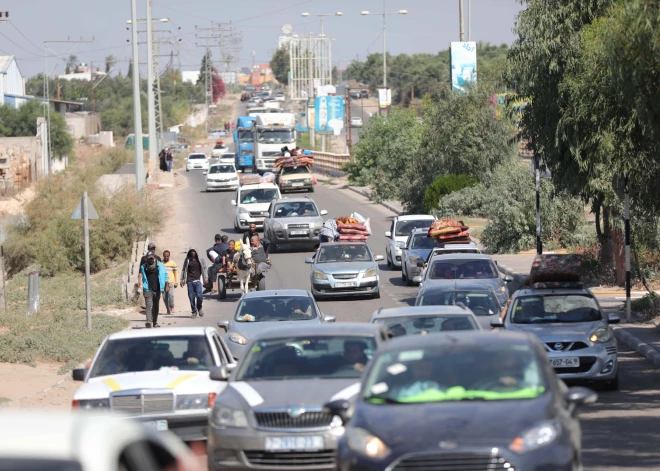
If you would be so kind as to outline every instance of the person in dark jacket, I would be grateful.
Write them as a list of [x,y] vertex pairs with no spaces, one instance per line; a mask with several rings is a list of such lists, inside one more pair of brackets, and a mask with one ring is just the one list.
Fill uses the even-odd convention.
[[145,325],[148,328],[161,326],[157,322],[158,318],[161,293],[169,291],[168,275],[165,266],[158,260],[156,260],[155,254],[149,253],[145,264],[141,265],[140,270],[142,277],[143,292],[145,300],[147,321]]
[[[148,245],[146,254],[142,256],[139,267],[142,267],[147,261],[147,257],[151,254],[153,254],[155,258],[158,262],[162,261],[159,255],[155,254],[156,249],[156,245],[151,241]],[[142,284],[143,280],[141,270],[138,273],[138,288],[142,288]]]
[[270,241],[260,236],[258,232],[257,233],[257,228],[256,224],[252,223],[249,226],[249,231],[245,232],[241,241],[243,245],[251,246],[252,238],[256,236],[259,237],[261,245],[263,245],[263,249],[268,256],[269,252]]
[[207,294],[216,291],[217,273],[222,266],[223,258],[226,254],[229,248],[228,237],[217,234],[215,236],[215,244],[207,250],[207,256],[211,264],[208,268],[208,281],[205,287],[203,294]]
[[208,282],[207,273],[207,265],[205,259],[199,256],[195,248],[191,247],[188,252],[182,268],[180,286],[187,286],[189,300],[191,305],[192,319],[197,317],[198,314],[202,318],[204,314],[202,309],[203,301],[202,293],[203,285]]
[[173,156],[172,152],[170,148],[167,148],[166,153],[166,158],[167,170],[168,172],[172,172],[173,166]]

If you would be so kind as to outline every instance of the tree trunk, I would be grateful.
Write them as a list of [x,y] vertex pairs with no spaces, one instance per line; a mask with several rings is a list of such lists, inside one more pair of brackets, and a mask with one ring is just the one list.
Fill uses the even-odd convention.
[[607,267],[611,266],[614,260],[614,245],[612,239],[612,228],[610,219],[611,215],[611,211],[609,207],[602,206],[603,226],[600,241],[601,246],[600,253],[600,258],[601,264]]

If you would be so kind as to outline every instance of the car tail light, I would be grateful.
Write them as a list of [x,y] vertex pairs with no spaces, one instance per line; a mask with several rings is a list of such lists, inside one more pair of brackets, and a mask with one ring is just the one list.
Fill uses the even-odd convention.
[[210,393],[209,394],[208,403],[208,407],[211,408],[213,407],[215,399],[217,395],[216,393],[212,392]]
[[72,409],[78,409],[79,405],[79,401],[75,400],[73,400],[72,403]]

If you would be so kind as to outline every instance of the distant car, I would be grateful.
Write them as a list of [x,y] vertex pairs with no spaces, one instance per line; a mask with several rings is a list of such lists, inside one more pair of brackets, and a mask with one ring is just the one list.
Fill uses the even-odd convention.
[[402,280],[406,282],[410,286],[421,281],[419,277],[421,273],[422,269],[418,264],[425,261],[434,248],[440,247],[441,242],[434,238],[427,237],[428,228],[418,228],[413,230],[405,243],[405,245],[402,249],[401,259],[402,269]]
[[360,93],[360,98],[363,99],[367,99],[369,98],[369,94],[367,90],[362,90]]
[[272,201],[282,198],[278,186],[273,183],[262,183],[260,184],[241,185],[237,190],[235,198],[230,203],[237,208],[234,224],[234,229],[238,231],[244,231],[249,229],[250,224],[254,224],[259,228],[263,228],[265,218],[269,215],[268,210]]
[[229,374],[220,368],[212,377],[220,381],[228,379],[228,387],[217,397],[209,419],[208,438],[208,469],[214,471],[226,470],[274,470],[291,469],[332,471],[337,470],[335,452],[337,442],[343,432],[340,419],[322,408],[327,401],[340,399],[349,400],[359,391],[360,377],[363,370],[379,347],[388,341],[389,337],[384,327],[362,323],[275,327],[263,330],[252,340],[238,368]]
[[224,389],[225,385],[208,379],[210,368],[222,366],[235,367],[235,362],[225,342],[212,327],[178,327],[171,328],[131,330],[118,332],[110,335],[103,341],[94,358],[89,369],[73,369],[73,380],[84,382],[73,396],[73,409],[105,411],[124,414],[156,430],[171,430],[185,441],[205,440],[205,430],[210,409],[216,396]]
[[350,98],[353,99],[360,99],[360,92],[358,91],[351,91],[350,94]]
[[364,242],[335,242],[331,243],[322,243],[313,258],[309,258],[304,261],[313,265],[310,275],[311,291],[317,300],[329,297],[362,296],[370,296],[380,299],[379,270],[377,262],[383,260],[383,256],[373,256],[370,247]]
[[352,127],[361,127],[363,124],[362,118],[360,117],[352,117],[350,123]]
[[395,269],[402,266],[402,251],[406,244],[408,238],[415,228],[428,229],[436,218],[431,215],[411,215],[395,216],[392,220],[390,231],[385,232],[386,242],[386,247],[385,247],[387,263],[388,267]]
[[209,160],[205,154],[201,153],[190,153],[186,159],[186,170],[187,172],[191,170],[198,169],[207,170],[209,167]]
[[327,403],[324,410],[341,418],[346,428],[338,444],[336,469],[344,471],[373,470],[476,470],[577,471],[582,469],[581,450],[581,429],[578,417],[579,408],[597,401],[597,393],[582,387],[569,388],[553,373],[542,344],[531,335],[504,333],[496,335],[486,332],[449,332],[443,335],[404,336],[382,344],[364,374],[359,394],[351,401],[341,398]]
[[278,101],[284,102],[286,99],[285,94],[282,92],[277,92],[275,95],[275,100]]
[[[151,430],[138,423],[107,414],[84,412],[30,412],[22,410],[18,412],[3,411],[0,432],[0,470],[101,471],[148,469],[157,470],[175,469],[179,471],[202,471],[198,459],[184,443],[171,433]],[[144,467],[139,463],[150,463]]]
[[327,316],[322,313],[309,291],[292,289],[278,290],[255,291],[244,294],[238,302],[233,319],[229,321],[219,321],[217,326],[226,331],[227,344],[236,360],[241,359],[247,352],[247,344],[262,331],[270,326],[301,326],[311,324],[330,323],[335,321],[335,316]]
[[463,330],[483,330],[475,316],[467,307],[460,305],[453,305],[443,306],[438,305],[434,306],[409,306],[385,309],[381,308],[372,314],[369,323],[385,324],[394,337],[419,334],[424,335],[430,333]]
[[308,166],[300,166],[298,167],[282,167],[276,175],[276,181],[278,184],[282,193],[295,190],[306,190],[309,192],[314,192],[314,178]]
[[229,151],[229,147],[224,144],[216,144],[213,148],[211,152],[211,157],[216,158],[220,158],[221,156]]
[[210,165],[208,171],[205,171],[206,177],[206,191],[219,190],[236,190],[239,185],[239,180],[237,171],[233,163],[228,164],[219,163]]
[[284,198],[273,201],[269,208],[264,224],[264,237],[271,242],[270,252],[278,249],[282,246],[289,245],[299,246],[304,245],[311,248],[320,241],[319,235],[324,223],[323,216],[327,214],[327,210],[319,210],[315,202],[307,197],[298,197],[294,198]]
[[415,301],[416,306],[440,306],[444,307],[462,304],[471,310],[483,330],[492,330],[491,322],[499,318],[502,307],[495,292],[489,287],[476,284],[472,286],[463,283],[461,286],[430,288],[420,292]]
[[236,164],[236,154],[234,153],[223,153],[218,158],[216,163],[229,164],[237,165]]

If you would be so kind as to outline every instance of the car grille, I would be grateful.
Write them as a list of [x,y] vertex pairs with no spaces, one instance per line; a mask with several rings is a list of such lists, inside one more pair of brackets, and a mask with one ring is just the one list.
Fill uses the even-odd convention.
[[545,345],[549,351],[563,352],[564,351],[573,351],[588,348],[587,344],[583,342],[547,342]]
[[617,347],[615,346],[611,346],[613,347],[606,347],[606,352],[611,355],[616,354],[617,352]]
[[250,217],[254,217],[252,218],[259,217],[265,217],[264,212],[260,211],[255,211],[257,212],[249,212]]
[[281,151],[277,152],[279,151],[270,152],[272,151],[265,151],[267,152],[262,152],[262,157],[272,157],[281,155]]
[[286,227],[288,227],[288,229],[309,229],[309,224],[290,224]]
[[334,466],[335,462],[335,450],[324,450],[313,452],[278,452],[244,451],[246,459],[251,465],[260,466],[304,467],[317,466]]
[[357,277],[357,274],[353,273],[354,274],[334,274],[331,276],[335,279],[345,280],[346,279],[353,279]]
[[172,393],[159,393],[157,394],[144,394],[122,395],[113,395],[111,402],[113,411],[118,412],[122,412],[130,414],[145,414],[167,412],[172,412],[174,408],[174,398]]
[[596,357],[579,357],[580,361],[580,366],[575,368],[555,368],[554,370],[556,374],[584,373],[589,371],[597,361]]
[[255,412],[255,418],[259,427],[277,429],[295,429],[318,428],[329,427],[333,420],[333,416],[322,411],[312,411],[303,413],[298,417],[294,418],[287,412]]
[[488,453],[473,453],[469,452],[459,453],[435,454],[419,454],[406,457],[396,464],[393,471],[425,471],[429,470],[440,471],[507,471],[514,467],[504,458]]

